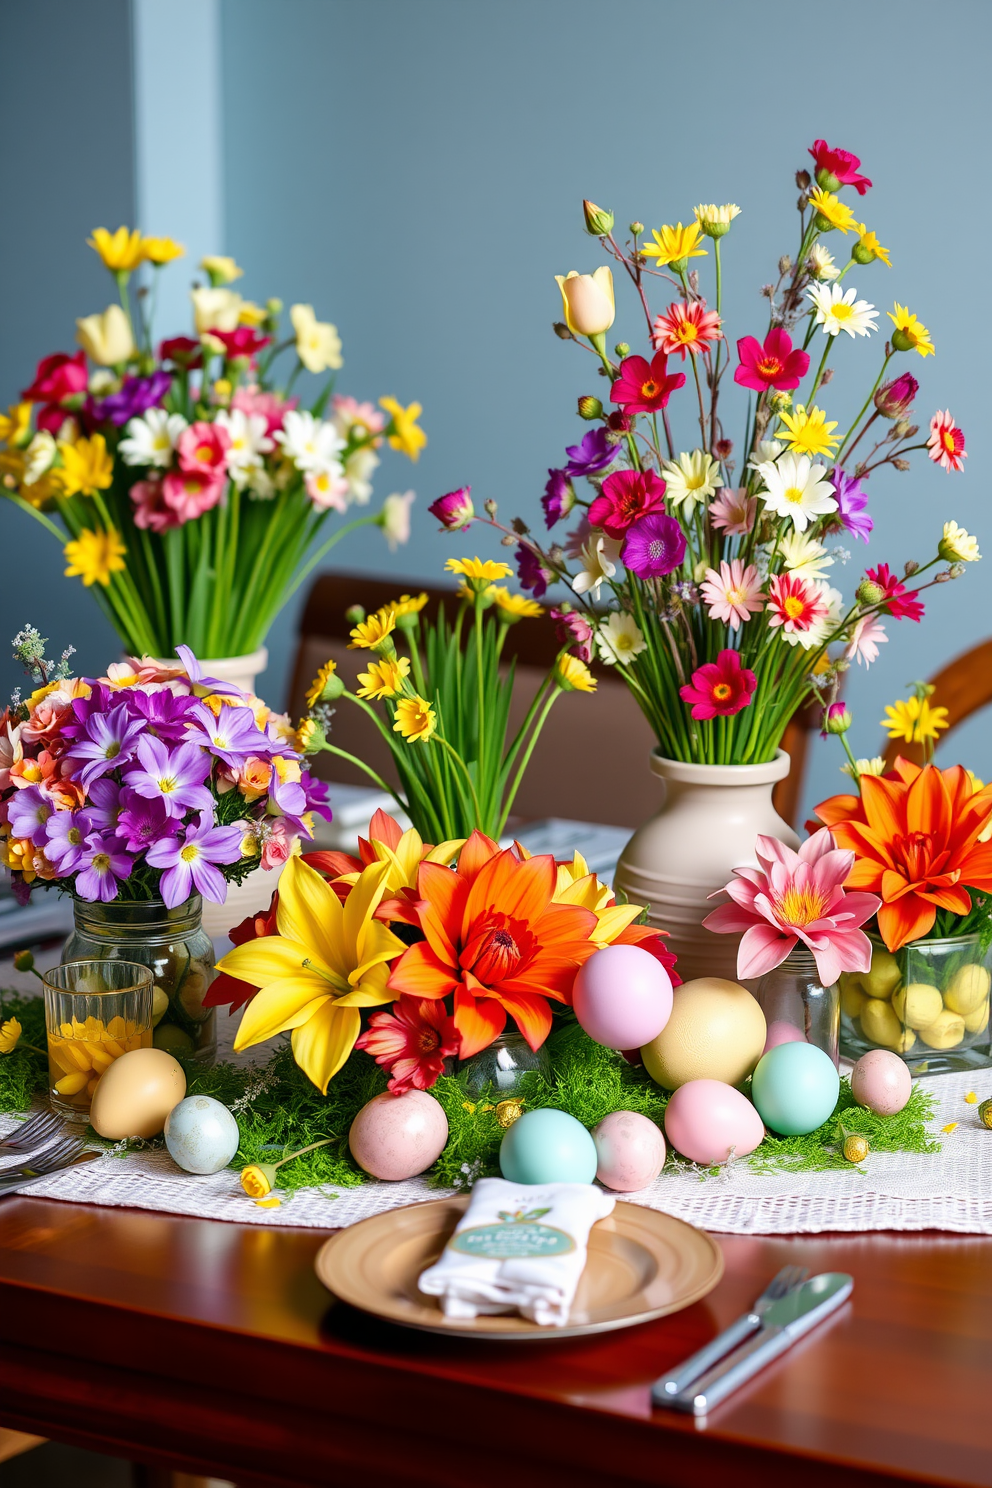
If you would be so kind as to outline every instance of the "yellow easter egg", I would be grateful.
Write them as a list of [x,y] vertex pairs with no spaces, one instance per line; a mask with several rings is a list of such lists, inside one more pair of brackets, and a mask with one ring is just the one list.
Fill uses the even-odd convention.
[[986,1000],[978,1006],[975,1010],[965,1016],[965,1028],[968,1033],[975,1034],[983,1032],[989,1023],[989,1004]]
[[866,995],[861,986],[860,979],[854,974],[841,974],[839,979],[841,1008],[844,1014],[852,1021],[860,1016],[863,1007],[866,1000]]
[[871,1043],[895,1050],[899,1049],[902,1039],[902,1026],[890,1003],[876,997],[868,997],[861,1013],[861,1023],[864,1034]]
[[892,1007],[898,1019],[910,1028],[917,1030],[930,1026],[943,1010],[943,1002],[939,991],[936,986],[924,983],[910,983],[896,991],[892,998]]
[[154,1048],[140,1048],[120,1055],[101,1076],[93,1094],[90,1116],[91,1124],[101,1136],[114,1141],[133,1136],[149,1138],[161,1133],[167,1116],[186,1095],[186,1078],[182,1067],[174,1057],[163,1050]]
[[762,1053],[767,1033],[764,1015],[756,999],[740,984],[716,977],[701,977],[675,988],[672,1013],[663,1031],[640,1051],[650,1077],[663,1087],[672,1090],[695,1079],[712,1079],[734,1086],[751,1073]]
[[895,956],[882,947],[873,945],[871,967],[867,973],[862,973],[860,979],[863,990],[870,998],[889,999],[901,980],[900,968]]
[[992,979],[985,967],[977,964],[969,964],[960,967],[951,979],[944,992],[944,1005],[951,1011],[966,1017],[988,1001],[990,986]]
[[965,1029],[964,1019],[960,1015],[945,1009],[929,1027],[920,1030],[920,1038],[928,1047],[940,1050],[954,1047],[963,1040]]

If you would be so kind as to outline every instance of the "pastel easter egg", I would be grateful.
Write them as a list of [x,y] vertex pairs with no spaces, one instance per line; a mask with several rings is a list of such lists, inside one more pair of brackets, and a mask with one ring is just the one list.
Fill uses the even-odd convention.
[[591,1183],[596,1175],[598,1160],[596,1144],[588,1131],[578,1120],[567,1113],[553,1108],[542,1108],[525,1113],[509,1127],[501,1143],[499,1159],[502,1176],[513,1183],[540,1184],[555,1182]]
[[640,1113],[622,1110],[609,1113],[592,1131],[598,1159],[596,1176],[603,1185],[618,1192],[633,1192],[646,1187],[658,1177],[664,1164],[666,1153],[664,1137],[656,1124]]
[[170,1154],[179,1167],[190,1173],[205,1174],[218,1172],[232,1161],[239,1147],[240,1137],[237,1121],[227,1107],[212,1097],[193,1095],[179,1102],[167,1116],[164,1127],[165,1144]]
[[751,1090],[752,1100],[765,1124],[781,1135],[806,1135],[824,1123],[835,1108],[840,1089],[839,1075],[829,1055],[813,1044],[789,1042],[770,1049],[759,1061],[754,1071]]
[[573,987],[573,1006],[580,1025],[593,1040],[603,1046],[619,1050],[641,1047],[662,1032],[671,1014],[673,1003],[672,983],[667,971],[653,955],[635,945],[611,945],[598,950],[577,972]]
[[908,1102],[912,1091],[912,1078],[907,1064],[894,1053],[883,1049],[873,1049],[859,1058],[851,1072],[851,1090],[856,1103],[880,1115],[894,1115],[903,1109]]
[[102,1136],[115,1142],[131,1136],[149,1139],[162,1131],[167,1116],[186,1094],[186,1076],[180,1063],[168,1052],[154,1048],[141,1048],[127,1052],[115,1059],[100,1078],[93,1095],[90,1113],[91,1125]]
[[763,1051],[767,1032],[764,1014],[756,999],[741,985],[721,978],[702,977],[675,988],[671,1015],[660,1035],[642,1047],[643,1062],[652,1080],[670,1091],[692,1080],[711,1078],[734,1086],[750,1073]]
[[692,1161],[705,1165],[726,1163],[732,1155],[742,1157],[755,1150],[764,1138],[765,1130],[759,1113],[748,1099],[731,1085],[714,1079],[702,1078],[682,1084],[671,1096],[665,1111],[665,1130],[669,1141],[678,1152]]
[[421,1174],[437,1160],[448,1139],[448,1122],[442,1107],[436,1099],[424,1091],[412,1090],[399,1096],[386,1092],[374,1098],[361,1109],[352,1123],[348,1137],[351,1153],[358,1165],[373,1177],[390,1181],[399,1181]]
[[781,1044],[791,1042],[806,1042],[805,1036],[801,1030],[787,1020],[780,1019],[772,1022],[768,1027],[763,1053]]

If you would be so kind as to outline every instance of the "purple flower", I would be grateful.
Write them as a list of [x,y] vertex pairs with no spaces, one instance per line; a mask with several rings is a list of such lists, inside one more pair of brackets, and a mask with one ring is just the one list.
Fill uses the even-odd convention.
[[908,415],[919,389],[919,382],[910,372],[904,372],[898,377],[882,384],[874,394],[874,402],[878,412],[888,419],[901,419]]
[[211,818],[204,812],[197,823],[186,826],[183,842],[176,838],[156,843],[148,850],[147,859],[148,865],[166,870],[161,878],[160,891],[165,904],[171,908],[185,902],[194,890],[214,902],[223,903],[226,897],[227,888],[225,879],[215,864],[229,864],[238,861],[242,855],[243,828],[236,826],[213,826]]
[[565,448],[569,459],[565,471],[566,475],[573,478],[594,475],[604,470],[616,460],[618,451],[615,443],[610,440],[607,430],[602,427],[586,433],[578,445]]
[[36,785],[17,790],[7,803],[9,823],[13,837],[30,839],[36,846],[43,846],[47,839],[47,823],[55,811],[52,801]]
[[468,526],[475,517],[474,505],[471,499],[471,486],[465,486],[441,496],[428,506],[428,510],[440,522],[443,529],[449,531],[456,531]]
[[137,688],[125,694],[131,713],[144,720],[148,731],[170,745],[185,741],[190,712],[195,705],[195,699],[188,696],[176,696],[164,686],[159,692]]
[[87,415],[96,422],[110,422],[117,426],[124,426],[131,418],[141,416],[152,407],[160,404],[170,388],[172,379],[169,373],[159,370],[148,377],[126,377],[120,390],[99,401],[88,400]]
[[163,838],[174,837],[179,828],[179,820],[170,815],[161,797],[145,798],[130,788],[125,788],[121,797],[123,807],[120,811],[116,829],[118,837],[122,839],[129,852],[138,854]]
[[186,670],[187,675],[198,697],[215,693],[243,698],[247,695],[235,685],[205,675],[199,662],[190,648],[184,645],[179,645],[175,649]]
[[541,501],[545,514],[546,524],[549,529],[559,520],[571,511],[575,502],[575,494],[566,470],[550,469],[548,473],[549,477]]
[[655,579],[671,573],[682,564],[686,549],[685,535],[676,519],[664,513],[654,512],[644,517],[629,528],[620,554],[624,565],[641,579]]
[[160,798],[170,816],[181,817],[188,808],[213,810],[213,797],[203,783],[210,768],[209,757],[195,743],[185,743],[170,752],[165,744],[153,736],[146,735],[140,739],[137,751],[139,765],[126,773],[125,782],[140,795],[149,799]]
[[107,779],[100,779],[93,784],[88,791],[87,806],[82,814],[85,819],[87,833],[99,832],[104,833],[115,833],[122,806],[121,799],[121,789],[114,781]]
[[108,713],[91,712],[70,745],[69,756],[73,762],[81,761],[85,764],[80,774],[80,781],[87,792],[96,780],[109,771],[128,764],[132,760],[143,730],[141,721],[131,720],[125,707],[119,706]]
[[540,599],[546,592],[548,584],[555,581],[555,576],[541,564],[537,556],[530,548],[520,543],[515,551],[519,582],[523,588],[531,590],[536,598]]
[[303,770],[301,778],[301,783],[305,796],[305,812],[316,812],[329,822],[333,819],[333,812],[328,802],[329,788],[328,784],[312,776],[309,771]]
[[868,497],[857,477],[848,477],[840,467],[836,467],[830,471],[830,480],[834,488],[838,507],[838,515],[844,528],[867,544],[874,525],[873,519],[866,511]]
[[121,850],[121,845],[115,837],[93,834],[87,838],[80,857],[83,870],[77,873],[75,888],[78,896],[91,901],[110,901],[118,896],[118,880],[128,879],[133,867],[133,859]]
[[188,738],[209,748],[210,752],[223,760],[233,768],[240,768],[250,756],[270,756],[273,751],[272,740],[257,728],[251,708],[222,705],[216,718],[210,710],[201,704],[194,707],[190,716]]
[[57,867],[61,876],[66,876],[76,871],[82,861],[86,839],[90,831],[89,812],[66,810],[54,812],[47,822],[47,835],[44,847],[45,856]]

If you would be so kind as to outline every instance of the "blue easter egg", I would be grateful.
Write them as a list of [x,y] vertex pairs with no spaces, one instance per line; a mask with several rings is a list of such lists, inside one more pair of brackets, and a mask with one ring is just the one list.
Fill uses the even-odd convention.
[[174,1161],[187,1172],[201,1174],[218,1172],[232,1161],[239,1147],[239,1131],[236,1119],[227,1107],[212,1097],[195,1095],[188,1096],[172,1109],[165,1121],[164,1135],[167,1148]]
[[769,1049],[758,1062],[752,1077],[751,1098],[766,1126],[782,1135],[806,1135],[822,1125],[833,1113],[839,1093],[839,1075],[830,1057],[818,1047],[802,1042],[788,1042]]
[[507,1131],[500,1146],[500,1168],[505,1180],[524,1184],[541,1184],[555,1182],[592,1183],[597,1171],[598,1155],[593,1138],[584,1126],[571,1115],[557,1109],[539,1109],[523,1113]]

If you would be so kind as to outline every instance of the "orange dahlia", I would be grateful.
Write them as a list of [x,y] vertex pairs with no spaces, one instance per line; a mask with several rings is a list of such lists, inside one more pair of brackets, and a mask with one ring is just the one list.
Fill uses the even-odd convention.
[[909,942],[927,935],[933,928],[939,908],[964,916],[973,907],[968,889],[992,893],[992,843],[978,840],[992,819],[992,785],[975,792],[968,772],[959,765],[943,771],[931,764],[921,768],[900,757],[891,773],[881,777],[861,776],[861,795],[836,795],[814,808],[817,818],[831,828],[838,847],[852,849],[857,858],[845,886],[878,893],[883,902],[877,916],[881,937],[893,953]]

